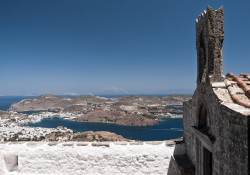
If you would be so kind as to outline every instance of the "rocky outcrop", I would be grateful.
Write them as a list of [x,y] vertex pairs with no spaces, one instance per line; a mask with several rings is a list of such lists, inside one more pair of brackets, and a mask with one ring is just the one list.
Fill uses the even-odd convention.
[[44,140],[49,141],[57,141],[63,138],[64,139],[68,141],[83,141],[87,142],[94,141],[127,141],[127,139],[126,139],[120,135],[106,131],[99,131],[95,132],[91,131],[85,131],[87,132],[77,133],[73,133],[75,134],[70,133],[60,132],[53,132],[47,135],[46,136]]
[[99,131],[95,132],[91,131],[85,131],[87,132],[83,132],[75,136],[70,140],[73,141],[127,141],[127,139],[126,139],[120,135],[117,135],[117,134],[105,131]]
[[73,112],[79,110],[81,113],[83,108],[87,109],[85,110],[92,108],[94,104],[95,105],[102,104],[111,100],[112,99],[98,97],[96,96],[83,96],[68,98],[65,97],[48,94],[30,99],[26,99],[21,101],[17,103],[13,103],[9,109],[9,111],[14,111],[18,112],[27,111],[49,111],[47,110],[62,112],[60,111],[69,112]]
[[86,114],[85,114],[80,117],[76,119],[76,121],[87,122],[114,122],[119,118],[123,116],[123,114],[121,112],[117,111],[107,111],[99,109],[98,109],[91,111]]
[[97,110],[93,110],[95,111],[90,111],[90,112],[76,119],[76,121],[85,122],[109,122],[121,125],[130,126],[142,126],[157,125],[157,123],[155,120],[144,117],[142,115],[138,114],[124,114],[118,111],[109,111]]
[[71,101],[71,99],[67,99],[69,98],[53,95],[43,95],[35,98],[22,100],[22,101],[17,103],[13,103],[9,109],[9,111],[14,111],[18,112],[27,111],[40,111],[53,110],[57,110],[63,108],[63,107],[68,105],[69,101]]
[[155,120],[144,117],[143,116],[139,114],[134,114],[136,115],[129,115],[119,119],[115,122],[116,124],[130,126],[142,126],[157,125],[157,122]]

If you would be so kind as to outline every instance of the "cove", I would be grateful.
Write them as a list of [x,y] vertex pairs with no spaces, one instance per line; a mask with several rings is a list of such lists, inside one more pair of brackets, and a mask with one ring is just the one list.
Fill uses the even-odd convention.
[[149,126],[125,126],[107,123],[91,122],[78,122],[72,121],[57,117],[52,117],[50,118],[45,118],[40,121],[40,122],[23,125],[26,126],[35,127],[54,128],[58,126],[62,126],[75,130],[79,132],[92,131],[107,131],[115,133],[119,135],[121,135],[125,138],[129,138],[134,140],[149,141],[159,141],[173,139],[178,138],[183,136],[183,119],[181,118],[167,118],[161,119],[163,120],[157,124],[159,125]]

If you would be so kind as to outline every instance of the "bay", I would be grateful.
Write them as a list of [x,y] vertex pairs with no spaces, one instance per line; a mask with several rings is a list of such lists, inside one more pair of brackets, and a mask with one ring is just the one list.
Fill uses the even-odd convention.
[[[62,118],[54,117],[52,118],[45,118],[41,120],[41,122],[34,123],[26,125],[25,126],[35,127],[39,127],[54,128],[58,126],[63,126],[75,130],[79,132],[90,131],[107,131],[115,133],[124,137],[129,138],[135,140],[149,141],[160,140],[166,140],[178,138],[183,136],[183,118],[169,118],[161,119],[163,120],[157,124],[159,125],[149,126],[125,126],[108,123],[90,122],[77,122],[64,119]],[[0,110],[4,110],[7,111],[12,103],[16,103],[24,99],[34,98],[30,96],[2,96],[0,99]],[[105,97],[111,97],[110,95]],[[164,96],[163,94],[158,96]],[[114,97],[116,96],[111,96]]]
[[182,125],[183,123],[183,119],[181,118],[168,118],[162,119],[162,120],[158,125],[150,126],[125,126],[108,123],[92,122],[78,122],[72,121],[57,117],[53,117],[49,118],[45,118],[41,120],[41,122],[29,124],[25,126],[36,127],[54,128],[58,126],[62,126],[75,130],[79,132],[90,131],[106,131],[113,132],[119,135],[121,135],[125,138],[130,138],[134,140],[150,141],[163,140],[167,140],[182,137],[183,135],[183,129]]

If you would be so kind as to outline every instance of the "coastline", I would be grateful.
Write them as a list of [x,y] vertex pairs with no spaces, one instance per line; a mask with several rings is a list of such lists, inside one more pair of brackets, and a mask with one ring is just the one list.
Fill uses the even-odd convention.
[[[176,118],[182,112],[181,109],[182,105],[171,104],[174,109],[169,111],[176,112],[177,113],[173,114],[166,112],[164,106],[160,105],[161,106],[157,105],[157,101],[158,97],[146,96],[142,96],[138,97],[134,96],[125,96],[120,99],[115,98],[109,99],[105,97],[98,97],[93,96],[89,97],[76,97],[76,98],[73,104],[82,104],[76,107],[84,108],[88,111],[82,111],[83,113],[79,113],[80,111],[74,110],[71,112],[63,112],[62,108],[59,112],[47,110],[38,111],[39,108],[32,108],[35,110],[31,111],[13,112],[10,107],[8,112],[2,111],[10,115],[4,117],[0,115],[0,126],[8,128],[12,128],[9,133],[5,133],[4,138],[10,138],[15,136],[12,130],[16,127],[20,127],[22,131],[25,127],[28,133],[31,128],[40,128],[38,132],[46,133],[50,133],[51,128],[55,129],[62,123],[52,127],[41,126],[27,126],[29,125],[41,123],[42,120],[48,118],[58,118],[57,122],[58,121],[68,121],[77,122],[78,124],[82,124],[82,126],[94,126],[94,128],[89,128],[88,131],[94,130],[97,131],[95,127],[100,125],[101,127],[109,125],[110,126],[102,130],[110,130],[107,128],[117,128],[121,127],[129,128],[133,130],[139,128],[155,128],[155,126],[159,126],[164,119],[165,118]],[[61,99],[63,103],[67,103],[73,101],[68,98],[51,95],[43,95],[45,96],[36,97],[35,99],[43,100],[58,101],[58,99]],[[153,124],[140,125],[140,120],[136,119],[137,124],[132,120],[135,116],[143,116],[143,120],[150,120],[156,122]],[[120,123],[115,122],[119,118],[112,118],[112,115],[117,115],[118,113],[123,118],[127,118],[130,116],[132,117],[127,122],[126,120]],[[31,99],[25,98],[18,102],[31,105]],[[35,136],[40,138],[40,136],[44,137],[46,135],[37,133]],[[131,106],[132,102],[136,102],[137,107],[135,108]],[[138,107],[142,105],[146,106],[147,110],[142,109],[145,107]],[[166,130],[172,131],[172,128],[164,129]],[[78,119],[83,116],[85,116],[80,121]],[[110,131],[116,133],[117,129]],[[109,118],[103,117],[106,115],[110,116]],[[81,107],[81,105],[88,105],[84,107]],[[132,101],[128,104],[127,100]],[[166,107],[167,111],[171,108]],[[126,110],[134,109],[131,111],[126,111]],[[94,104],[96,100],[98,104]],[[121,109],[117,104],[121,105]],[[118,103],[119,99],[122,101]],[[88,117],[91,119],[89,122]],[[148,101],[154,101],[153,103]],[[2,135],[0,132],[0,137]],[[116,104],[115,106],[112,104]],[[83,132],[88,130],[84,130]],[[31,138],[32,136],[28,136]]]

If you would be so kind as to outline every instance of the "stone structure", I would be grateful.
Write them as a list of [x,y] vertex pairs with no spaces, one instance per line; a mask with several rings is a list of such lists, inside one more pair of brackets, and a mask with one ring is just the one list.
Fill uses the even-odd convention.
[[224,82],[223,69],[223,60],[222,49],[224,37],[224,26],[223,11],[223,7],[217,10],[217,11],[208,6],[206,11],[203,12],[196,21],[196,38],[197,60],[197,83],[208,82],[206,83],[213,82]]
[[175,147],[174,141],[156,141],[152,142],[60,142],[62,143],[54,142],[0,142],[0,175],[6,175],[13,174],[18,175],[37,174],[46,175],[50,174],[71,175],[110,175],[117,174],[122,175],[139,174],[137,175],[146,174],[167,174],[168,169],[171,156]]
[[187,175],[191,174],[202,175],[245,175],[250,174],[249,163],[250,153],[249,149],[250,137],[250,120],[250,74],[242,74],[238,77],[229,72],[224,78],[223,73],[222,47],[224,36],[223,6],[219,10],[214,10],[208,6],[206,11],[203,12],[196,21],[196,37],[197,59],[198,70],[197,75],[197,87],[192,98],[184,103],[183,128],[183,141],[178,143],[183,150],[184,155],[173,155],[171,159],[168,175]]
[[[250,139],[250,74],[242,74],[238,77],[231,73],[223,77],[223,65],[222,48],[224,36],[224,31],[223,8],[215,10],[208,6],[207,11],[201,14],[196,22],[196,39],[198,71],[197,72],[197,87],[192,98],[184,103],[183,128],[183,141],[176,141],[175,147],[171,141],[165,142],[116,142],[112,143],[96,142],[90,143],[78,142],[72,143],[68,142],[64,143],[35,143],[31,142],[27,143],[20,142],[10,143],[3,142],[0,146],[0,174],[12,174],[12,172],[19,174],[27,173],[34,174],[130,174],[156,174],[181,175],[245,175],[250,174],[250,153],[249,149]],[[169,164],[171,154],[173,155]]]

